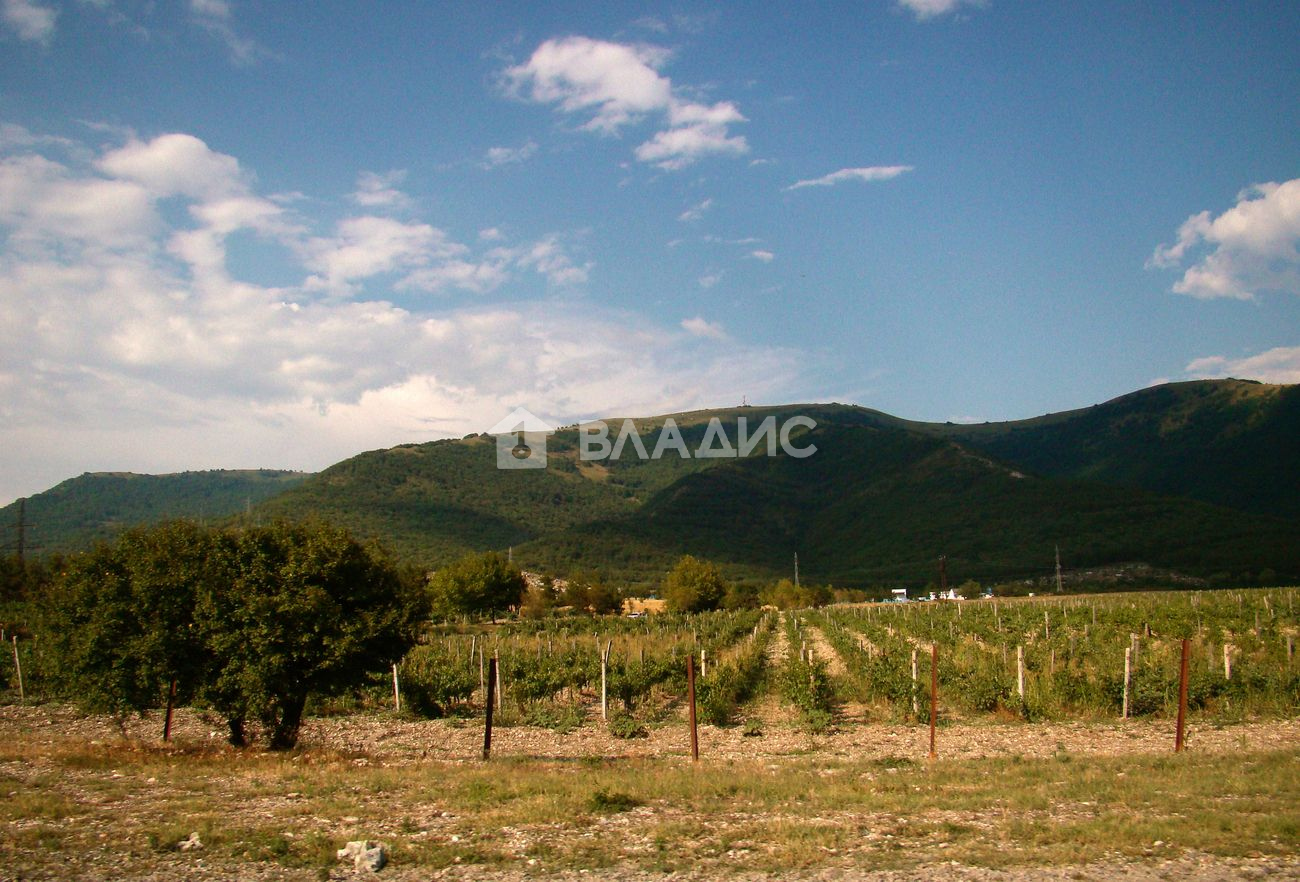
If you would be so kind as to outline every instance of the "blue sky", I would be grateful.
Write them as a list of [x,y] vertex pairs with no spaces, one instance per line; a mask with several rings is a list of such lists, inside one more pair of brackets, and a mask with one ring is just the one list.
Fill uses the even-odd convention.
[[752,402],[843,401],[924,420],[1007,420],[1092,404],[1159,381],[1228,375],[1300,383],[1300,4],[1278,3],[1095,3],[862,0],[768,10],[765,5],[274,3],[269,0],[0,0],[0,501],[38,491],[82,471],[324,466],[361,450],[482,431],[518,404],[557,422]]

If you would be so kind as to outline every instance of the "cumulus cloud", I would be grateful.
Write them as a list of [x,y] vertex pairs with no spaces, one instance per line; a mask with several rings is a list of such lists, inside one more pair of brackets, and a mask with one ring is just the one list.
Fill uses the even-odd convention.
[[894,166],[879,166],[842,169],[818,178],[801,180],[785,188],[786,192],[808,187],[829,187],[841,183],[853,181],[868,182],[890,180],[913,170],[913,166],[898,165]]
[[1282,291],[1300,295],[1300,178],[1284,182],[1257,184],[1241,192],[1235,205],[1215,218],[1207,210],[1191,216],[1181,226],[1174,244],[1158,246],[1147,263],[1147,268],[1177,268],[1192,260],[1181,279],[1173,286],[1173,291],[1203,299],[1223,298],[1252,299],[1262,291]]
[[622,44],[574,36],[542,42],[526,63],[508,68],[503,74],[509,93],[540,104],[555,104],[564,113],[589,116],[580,129],[611,135],[649,118],[668,125],[635,149],[636,159],[669,170],[679,170],[709,155],[743,155],[750,149],[744,137],[730,134],[729,126],[747,121],[735,105],[725,100],[709,105],[683,98],[659,70],[669,59],[668,50],[643,44]]
[[1254,356],[1234,359],[1216,355],[1198,358],[1187,364],[1186,372],[1189,377],[1201,379],[1213,379],[1229,377],[1258,380],[1265,383],[1288,384],[1300,383],[1300,346],[1294,347],[1276,347]]
[[926,21],[955,12],[963,6],[984,6],[984,0],[897,0],[897,7],[913,14],[918,21]]
[[22,40],[32,42],[48,44],[54,34],[57,16],[57,11],[32,0],[3,0],[0,10],[0,20]]
[[[284,466],[319,468],[362,449],[484,430],[518,403],[559,423],[617,413],[661,412],[729,400],[740,385],[754,390],[754,376],[770,378],[759,392],[780,398],[805,359],[785,350],[752,347],[708,333],[709,325],[660,326],[637,314],[547,298],[530,301],[516,286],[531,276],[555,287],[586,281],[592,264],[575,257],[572,239],[557,233],[511,243],[499,230],[469,246],[431,224],[363,213],[337,218],[306,215],[326,203],[312,199],[286,204],[256,191],[255,176],[236,160],[187,135],[171,134],[97,151],[84,147],[85,161],[38,137],[9,139],[0,157],[0,400],[0,444],[8,455],[0,474],[0,498],[32,492],[85,470]],[[257,237],[282,257],[276,286],[228,260],[227,243],[235,235]],[[496,304],[420,296],[429,291],[499,292]],[[284,285],[284,266],[298,274]]]

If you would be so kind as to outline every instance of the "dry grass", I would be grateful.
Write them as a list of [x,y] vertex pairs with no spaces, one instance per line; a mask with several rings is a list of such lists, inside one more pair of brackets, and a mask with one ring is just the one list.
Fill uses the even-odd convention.
[[[914,871],[943,862],[1006,869],[1160,861],[1204,854],[1227,858],[1261,857],[1295,873],[1300,843],[1300,746],[1231,746],[1211,752],[1082,754],[1056,749],[1048,755],[945,759],[934,762],[899,755],[818,751],[691,763],[682,756],[497,758],[490,762],[397,759],[384,753],[377,731],[372,753],[315,748],[279,755],[230,749],[186,734],[174,744],[60,733],[43,711],[8,709],[0,736],[0,878],[273,878],[317,878],[336,872],[334,850],[350,839],[373,838],[390,845],[394,865],[384,878],[415,878],[445,868],[477,875],[610,869],[611,874],[678,872],[703,878],[747,871],[766,874],[819,873],[839,868]],[[203,851],[180,853],[176,845],[193,831],[201,834]]]

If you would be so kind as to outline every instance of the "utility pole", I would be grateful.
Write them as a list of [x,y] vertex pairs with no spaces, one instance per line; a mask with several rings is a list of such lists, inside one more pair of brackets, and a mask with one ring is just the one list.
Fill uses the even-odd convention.
[[794,555],[794,577],[795,587],[798,588],[799,586],[798,558],[797,552]]
[[17,501],[18,505],[17,521],[13,526],[5,529],[14,529],[16,533],[15,541],[12,546],[19,561],[24,562],[27,551],[39,546],[33,546],[28,542],[27,531],[34,525],[26,520],[25,511],[26,498],[21,498]]
[[18,559],[20,563],[24,561],[26,548],[25,535],[25,497],[18,500],[18,512],[16,550]]
[[941,555],[939,560],[940,568],[940,592],[941,596],[947,592],[946,555]]
[[1058,594],[1063,592],[1062,581],[1062,576],[1059,549],[1059,543],[1055,547],[1055,561],[1056,589]]

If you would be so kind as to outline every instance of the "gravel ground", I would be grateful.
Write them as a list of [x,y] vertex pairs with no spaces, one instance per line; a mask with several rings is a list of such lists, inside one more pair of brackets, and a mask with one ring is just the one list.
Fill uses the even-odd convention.
[[[1163,861],[1155,854],[1144,864],[1122,858],[1085,865],[993,870],[941,862],[902,872],[862,867],[787,871],[776,875],[720,874],[716,867],[684,873],[652,873],[638,870],[544,871],[539,868],[500,868],[477,865],[434,870],[392,866],[378,876],[390,880],[444,879],[510,882],[537,879],[651,882],[782,879],[791,882],[908,882],[925,879],[1024,882],[1031,880],[1223,880],[1300,879],[1300,857],[1229,858],[1186,852]],[[967,758],[1008,756],[1051,757],[1061,753],[1114,756],[1164,753],[1173,749],[1173,726],[1166,720],[1032,724],[1007,723],[955,724],[940,729],[939,752],[944,757]],[[398,767],[429,761],[477,763],[482,743],[481,721],[414,721],[373,713],[309,720],[302,731],[301,748],[375,766]],[[811,751],[828,758],[855,760],[892,757],[923,759],[928,751],[928,728],[921,726],[846,723],[835,733],[813,737],[777,720],[768,724],[762,738],[744,738],[739,728],[702,727],[700,738],[702,758],[805,761]],[[647,739],[620,740],[594,721],[567,736],[532,727],[499,728],[494,734],[494,755],[549,759],[585,757],[660,757],[687,764],[688,742],[686,726],[676,721],[652,728]],[[320,871],[287,869],[266,863],[227,863],[217,857],[158,854],[135,865],[110,856],[69,858],[63,870],[19,876],[0,865],[0,880],[36,879],[231,880],[320,880]],[[34,707],[0,706],[0,738],[52,744],[65,740],[112,743],[124,737],[156,744],[162,731],[159,714],[130,719],[122,727],[108,717],[84,716],[66,705],[43,705]],[[1189,750],[1206,753],[1293,748],[1300,743],[1300,719],[1190,727]],[[181,741],[223,741],[225,730],[218,719],[182,708],[174,720],[174,732]],[[637,810],[612,818],[603,835],[619,835],[619,824],[635,824]],[[334,869],[328,878],[339,880],[357,878],[353,870]]]

